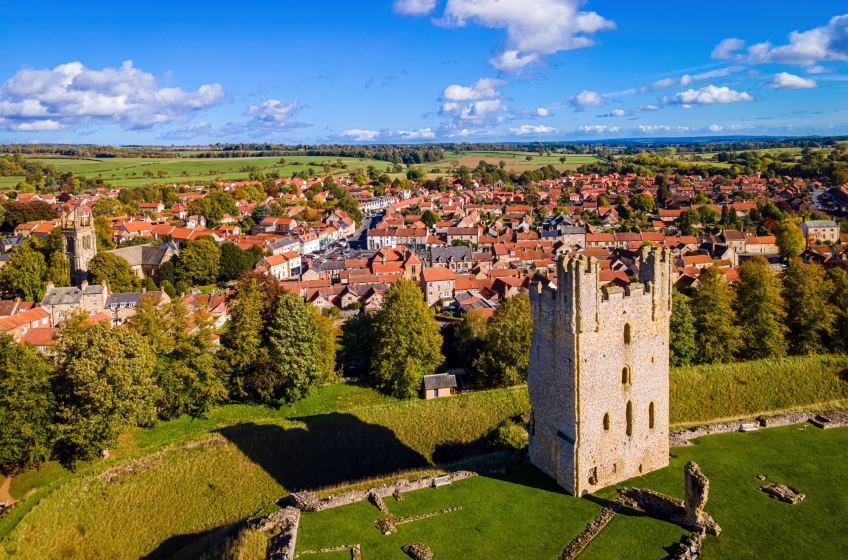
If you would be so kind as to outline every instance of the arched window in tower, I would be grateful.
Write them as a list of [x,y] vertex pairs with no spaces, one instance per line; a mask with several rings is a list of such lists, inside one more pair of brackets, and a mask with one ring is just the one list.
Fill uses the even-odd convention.
[[611,422],[609,413],[606,413],[603,418],[603,427],[604,431],[609,431]]
[[655,406],[654,402],[650,402],[648,411],[649,415],[649,429],[654,429],[655,423]]
[[74,251],[74,242],[73,238],[68,237],[70,238],[67,238],[67,252],[69,252],[69,253]]
[[625,344],[630,344],[631,342],[631,327],[629,323],[626,323],[624,329],[624,340]]
[[621,381],[623,385],[627,385],[631,383],[631,370],[629,366],[623,366],[621,374]]
[[626,436],[631,437],[633,433],[633,408],[632,401],[628,401],[626,408]]

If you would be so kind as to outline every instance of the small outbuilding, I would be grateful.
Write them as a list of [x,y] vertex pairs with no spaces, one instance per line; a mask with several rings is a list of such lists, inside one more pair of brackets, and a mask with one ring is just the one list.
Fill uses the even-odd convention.
[[451,396],[456,393],[457,383],[456,376],[448,373],[425,375],[423,381],[423,388],[424,398],[428,400],[436,398]]

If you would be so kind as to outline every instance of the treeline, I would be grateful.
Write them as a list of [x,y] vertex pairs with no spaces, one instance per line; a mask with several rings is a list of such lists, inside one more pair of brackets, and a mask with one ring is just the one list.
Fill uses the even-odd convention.
[[121,157],[126,158],[169,158],[178,157],[174,153],[172,148],[152,146],[108,146],[61,144],[6,144],[0,146],[0,153],[7,153],[12,154],[16,153],[34,155],[49,155],[83,159],[88,158],[100,159]]
[[689,296],[675,292],[670,331],[670,358],[672,367],[701,363],[721,363],[741,359],[756,359],[815,354],[824,352],[845,353],[848,349],[848,272],[841,268],[826,269],[817,263],[805,264],[801,258],[790,258],[788,270],[777,276],[765,257],[755,257],[739,266],[740,279],[736,288],[725,281],[723,270],[713,266],[699,277],[700,288]]

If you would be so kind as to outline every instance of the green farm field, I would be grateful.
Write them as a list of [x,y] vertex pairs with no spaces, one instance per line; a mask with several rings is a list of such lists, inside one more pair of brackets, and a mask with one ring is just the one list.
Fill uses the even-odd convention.
[[[191,543],[208,551],[215,545],[262,549],[262,536],[239,530],[241,521],[273,506],[293,490],[315,489],[319,496],[452,470],[499,464],[505,457],[487,443],[497,425],[530,409],[525,387],[480,392],[432,401],[393,399],[364,386],[343,384],[324,387],[295,405],[278,408],[236,404],[221,406],[202,419],[183,418],[125,432],[108,460],[82,464],[72,474],[53,462],[14,477],[9,491],[21,503],[0,519],[0,559],[169,558]],[[369,523],[378,513],[369,503],[353,506],[349,522],[344,508],[305,516],[299,549],[358,543],[384,552],[363,558],[393,558],[403,535],[414,535],[447,559],[470,551],[473,544],[485,552],[517,526],[516,547],[527,558],[554,558],[600,509],[602,500],[575,500],[559,492],[548,479],[530,468],[512,476],[475,478],[450,488],[410,494],[405,502],[386,501],[398,516],[461,505],[463,510],[402,526],[396,536],[384,537]],[[799,358],[675,369],[671,371],[671,421],[675,426],[690,425],[730,416],[739,417],[786,410],[843,408],[848,404],[848,357],[815,356]],[[650,475],[632,485],[656,484],[659,490],[676,495],[682,494],[682,465],[688,457],[699,462],[718,489],[730,487],[735,469],[751,471],[764,464],[765,474],[811,495],[835,476],[847,476],[816,463],[818,456],[847,470],[846,430],[810,431],[808,440],[795,440],[797,432],[775,429],[754,433],[697,439],[694,446],[681,449],[671,468]],[[623,514],[603,534],[628,534],[630,541],[598,539],[584,554],[591,558],[626,557],[615,547],[627,542],[645,552],[637,558],[657,558],[682,534],[677,527]],[[832,515],[846,515],[846,503],[829,497],[818,498]],[[557,523],[557,530],[539,530],[549,518]],[[471,544],[454,545],[460,530]],[[722,511],[707,508],[724,527]],[[321,524],[338,515],[332,530]],[[757,508],[760,496],[744,496]],[[801,479],[791,469],[805,464]],[[814,522],[823,539],[828,528]],[[770,526],[756,526],[750,530],[770,530]],[[752,445],[769,442],[761,451]]]
[[[52,165],[61,171],[67,171],[88,177],[100,177],[117,186],[133,186],[155,183],[163,184],[184,181],[208,181],[218,177],[224,180],[248,179],[248,171],[239,171],[250,166],[258,167],[265,173],[276,171],[283,177],[289,177],[294,173],[306,170],[310,167],[321,177],[325,174],[320,164],[326,162],[333,166],[329,172],[339,176],[345,175],[357,168],[366,169],[369,164],[384,169],[388,163],[375,160],[362,160],[355,158],[338,158],[349,167],[345,170],[334,166],[337,158],[314,156],[297,156],[285,158],[287,165],[280,165],[280,157],[254,157],[209,159],[187,158],[105,158],[97,160],[67,159],[63,158],[49,159],[41,158],[41,161]],[[168,176],[163,178],[157,176],[150,178],[142,176],[145,170],[151,170],[156,176],[160,170],[168,171]],[[189,176],[181,176],[184,171]],[[22,179],[18,179],[13,185]]]

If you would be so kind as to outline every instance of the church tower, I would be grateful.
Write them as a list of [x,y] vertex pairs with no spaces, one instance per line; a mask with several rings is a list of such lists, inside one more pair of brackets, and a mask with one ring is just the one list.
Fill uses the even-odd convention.
[[530,295],[534,326],[528,376],[531,411],[529,455],[531,462],[572,495],[581,496],[668,465],[669,451],[669,324],[672,300],[671,252],[667,249],[643,247],[639,259],[639,280],[623,288],[611,285],[599,290],[599,265],[596,259],[583,256],[559,258],[555,288],[541,281],[531,284]]
[[87,277],[89,263],[96,254],[97,250],[95,229],[90,214],[83,216],[78,207],[74,209],[72,217],[64,216],[62,220],[62,230],[63,252],[70,262],[72,284],[79,287]]

